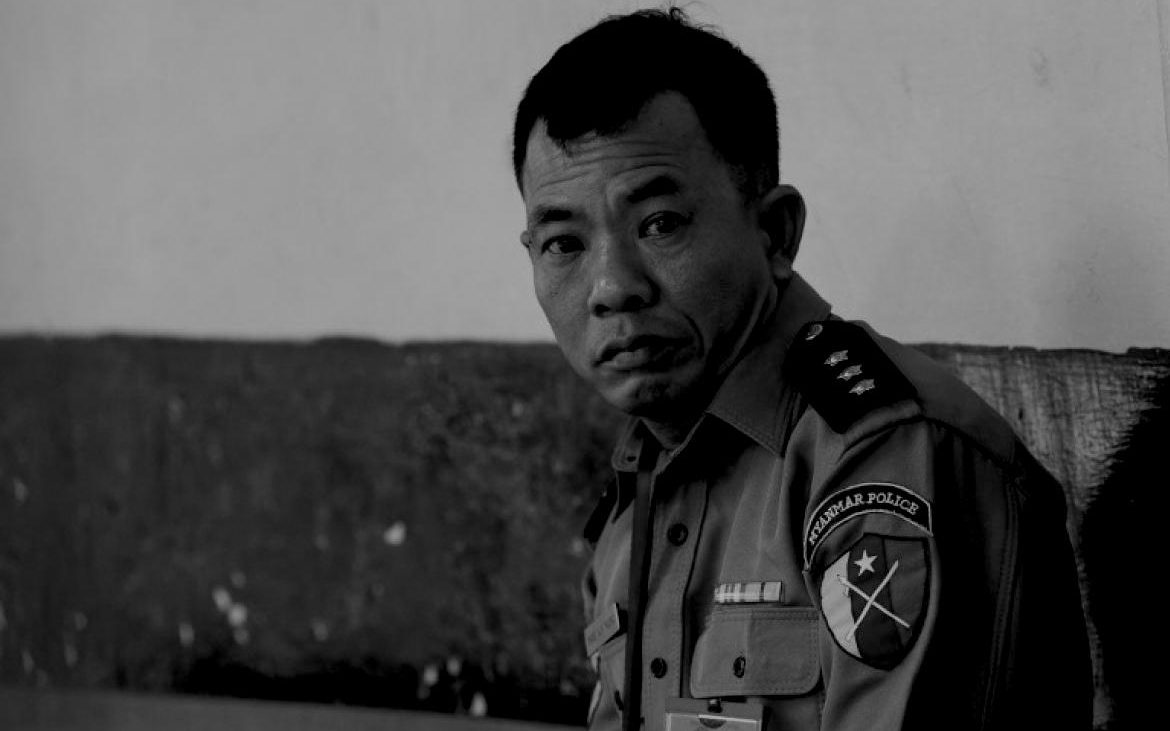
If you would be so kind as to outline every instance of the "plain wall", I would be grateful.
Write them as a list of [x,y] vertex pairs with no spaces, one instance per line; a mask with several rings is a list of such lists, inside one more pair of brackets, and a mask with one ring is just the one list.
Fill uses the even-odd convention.
[[[218,337],[305,337],[340,332],[392,340],[454,338],[547,339],[550,335],[531,293],[529,264],[518,242],[524,211],[511,179],[508,145],[513,108],[528,79],[559,44],[609,11],[639,3],[575,1],[177,0],[0,0],[0,332],[159,332]],[[811,214],[798,266],[842,314],[862,318],[900,339],[1112,349],[1170,345],[1170,197],[1166,105],[1168,0],[998,0],[962,3],[901,0],[880,3],[754,2],[690,3],[695,18],[720,26],[767,70],[781,99],[783,176],[805,192]]]

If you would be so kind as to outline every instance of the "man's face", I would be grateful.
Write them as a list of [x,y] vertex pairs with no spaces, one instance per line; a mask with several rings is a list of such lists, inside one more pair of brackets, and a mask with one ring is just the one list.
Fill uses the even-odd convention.
[[528,227],[523,236],[532,264],[537,298],[568,361],[608,402],[628,413],[667,423],[697,417],[732,364],[774,287],[768,256],[770,245],[756,204],[745,204],[726,164],[715,155],[690,103],[678,93],[665,93],[652,100],[627,130],[612,136],[585,135],[563,150],[547,136],[543,122],[538,123],[528,141],[522,177]]

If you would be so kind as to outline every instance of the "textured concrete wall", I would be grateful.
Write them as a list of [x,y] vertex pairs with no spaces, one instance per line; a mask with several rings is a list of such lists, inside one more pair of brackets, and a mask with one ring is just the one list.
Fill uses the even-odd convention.
[[[170,690],[442,710],[569,722],[581,721],[592,680],[583,658],[577,580],[587,553],[578,531],[607,475],[608,447],[619,419],[570,374],[553,346],[461,344],[398,346],[339,340],[291,345],[119,338],[73,339],[0,339],[0,682],[19,685]],[[1096,649],[1098,725],[1136,713],[1148,700],[1135,664],[1144,641],[1134,628],[1130,595],[1153,551],[1166,480],[1147,469],[1169,435],[1170,352],[1100,353],[927,345],[1004,414],[1070,491],[1070,529],[1079,542]]]

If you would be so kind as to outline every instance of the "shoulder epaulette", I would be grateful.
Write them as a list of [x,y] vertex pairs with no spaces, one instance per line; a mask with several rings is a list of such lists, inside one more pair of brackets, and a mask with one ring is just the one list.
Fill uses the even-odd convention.
[[865,415],[881,407],[917,397],[916,389],[863,327],[842,320],[827,320],[806,324],[796,336],[785,359],[785,375],[831,428],[838,433],[843,433]]

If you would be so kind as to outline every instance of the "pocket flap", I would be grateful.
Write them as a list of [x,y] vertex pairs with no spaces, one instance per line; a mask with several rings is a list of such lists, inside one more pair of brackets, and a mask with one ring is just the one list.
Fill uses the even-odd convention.
[[696,698],[739,696],[798,695],[810,692],[816,687],[820,677],[818,649],[819,611],[811,607],[752,606],[714,607],[692,657],[690,687],[692,696]]

